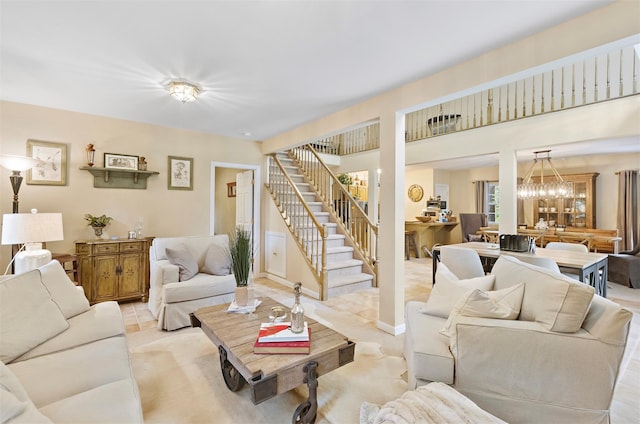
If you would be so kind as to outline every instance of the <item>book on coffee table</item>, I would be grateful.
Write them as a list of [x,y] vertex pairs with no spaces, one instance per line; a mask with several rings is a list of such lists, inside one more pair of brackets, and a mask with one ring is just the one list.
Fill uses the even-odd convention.
[[294,333],[291,331],[290,322],[283,322],[281,323],[262,323],[258,335],[258,340],[260,343],[269,342],[288,342],[309,341],[309,332],[307,322],[304,323],[304,330],[300,333]]
[[253,351],[256,354],[310,354],[310,329],[306,329],[308,330],[309,339],[305,341],[289,341],[267,342],[260,342],[258,338],[254,344]]

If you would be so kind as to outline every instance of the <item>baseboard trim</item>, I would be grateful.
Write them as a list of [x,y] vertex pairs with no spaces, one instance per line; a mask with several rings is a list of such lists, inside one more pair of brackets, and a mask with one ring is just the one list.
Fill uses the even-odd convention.
[[396,326],[395,327],[383,322],[378,320],[376,324],[377,324],[377,328],[390,334],[396,336],[405,333],[406,329],[406,324],[404,323],[401,324]]

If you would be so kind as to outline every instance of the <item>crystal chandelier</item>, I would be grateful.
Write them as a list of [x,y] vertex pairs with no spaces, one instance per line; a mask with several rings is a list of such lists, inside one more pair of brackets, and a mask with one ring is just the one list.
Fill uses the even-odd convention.
[[[535,157],[533,163],[527,172],[522,183],[518,185],[517,192],[519,198],[526,199],[541,199],[562,198],[573,197],[573,184],[564,180],[552,164],[549,156],[550,150],[534,151]],[[544,164],[546,160],[553,174],[546,182],[544,178]],[[532,182],[532,178],[537,163],[539,163],[540,175],[538,183]],[[546,157],[539,159],[538,154],[546,154]]]
[[174,97],[183,103],[195,101],[199,93],[198,87],[194,85],[189,83],[176,81],[172,81],[169,85],[169,93]]

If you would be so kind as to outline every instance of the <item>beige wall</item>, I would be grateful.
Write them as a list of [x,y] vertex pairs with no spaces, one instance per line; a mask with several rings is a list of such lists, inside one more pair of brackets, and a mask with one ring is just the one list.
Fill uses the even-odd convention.
[[[36,208],[41,212],[59,212],[63,213],[64,241],[47,243],[50,251],[57,252],[72,252],[74,240],[95,237],[83,218],[86,213],[96,215],[107,214],[115,219],[107,229],[109,236],[125,237],[141,216],[144,221],[143,234],[149,236],[168,236],[210,234],[210,163],[214,161],[254,165],[260,165],[262,156],[259,143],[213,135],[64,111],[7,102],[0,102],[0,152],[4,154],[25,155],[27,139],[66,143],[68,151],[67,186],[26,185],[26,178],[20,190],[20,213]],[[147,190],[94,188],[91,174],[78,168],[86,164],[85,145],[92,142],[96,149],[96,166],[102,166],[104,152],[146,156],[149,170],[158,171],[159,175],[149,177]],[[167,190],[167,159],[168,155],[194,157],[194,191]],[[7,170],[0,168],[0,212],[11,213],[11,189]],[[10,248],[2,245],[0,261],[4,269],[10,257]]]

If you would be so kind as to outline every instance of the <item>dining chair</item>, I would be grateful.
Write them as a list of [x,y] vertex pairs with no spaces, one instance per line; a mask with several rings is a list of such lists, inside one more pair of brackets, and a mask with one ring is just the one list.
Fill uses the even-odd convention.
[[535,256],[520,256],[516,258],[522,262],[524,262],[547,269],[554,272],[561,273],[560,269],[555,260],[551,258]]
[[608,259],[608,280],[612,282],[633,288],[640,289],[640,242],[631,251],[623,251],[618,254],[609,254]]
[[447,266],[448,269],[460,279],[469,279],[486,275],[479,255],[475,250],[467,248],[454,246],[448,246],[440,246],[440,261]]
[[[589,251],[586,245],[576,243],[560,242],[549,242],[545,247],[545,249],[554,250],[574,251],[575,252],[588,253]],[[565,267],[561,267],[560,270],[562,274],[570,277],[576,279],[579,277],[576,271]]]
[[459,216],[460,224],[462,235],[462,242],[479,241],[484,241],[481,235],[476,234],[481,227],[487,227],[487,215],[483,213],[460,213]]
[[573,251],[587,253],[589,252],[588,247],[583,244],[563,242],[549,242],[545,247],[546,249],[555,250],[560,250]]

